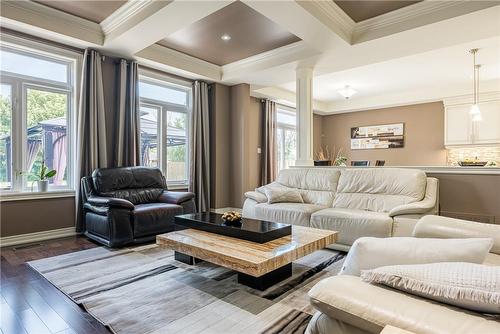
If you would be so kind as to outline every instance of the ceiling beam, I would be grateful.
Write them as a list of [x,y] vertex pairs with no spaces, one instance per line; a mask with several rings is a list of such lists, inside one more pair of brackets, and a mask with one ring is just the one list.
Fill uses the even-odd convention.
[[0,1],[0,25],[3,27],[62,43],[80,47],[97,47],[103,45],[104,35],[99,24],[63,12],[31,1]]
[[[311,47],[319,51],[323,52],[344,44],[350,43],[339,36],[336,32],[326,25],[312,13],[305,9],[304,4],[302,5],[295,1],[263,1],[241,0],[248,6],[270,19],[301,39]],[[346,34],[340,34],[341,36]]]
[[265,52],[222,66],[222,83],[233,84],[240,83],[241,78],[249,74],[253,74],[278,66],[282,66],[291,63],[295,63],[307,58],[321,54],[317,51],[309,47],[309,45],[302,41],[300,41],[276,49]]
[[104,44],[105,48],[123,54],[131,56],[173,33],[203,18],[233,2],[234,1],[199,1],[195,2],[187,1],[158,1],[150,0],[142,1],[129,1],[101,23],[106,35]]
[[221,67],[219,66],[160,45],[158,44],[154,44],[136,53],[135,58],[142,64],[161,70],[192,79],[199,79],[219,82],[222,77]]

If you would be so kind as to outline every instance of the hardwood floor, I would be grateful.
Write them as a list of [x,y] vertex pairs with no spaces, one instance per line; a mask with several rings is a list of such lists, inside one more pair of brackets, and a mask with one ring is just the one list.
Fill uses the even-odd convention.
[[35,271],[25,264],[26,261],[39,259],[96,247],[98,246],[84,237],[72,237],[45,241],[35,244],[1,248],[1,268],[0,272],[1,278],[0,291],[1,295],[0,306],[1,319],[0,328],[2,334],[42,334],[46,333],[69,334],[110,333],[110,331],[87,313],[84,309],[80,307],[53,286]]

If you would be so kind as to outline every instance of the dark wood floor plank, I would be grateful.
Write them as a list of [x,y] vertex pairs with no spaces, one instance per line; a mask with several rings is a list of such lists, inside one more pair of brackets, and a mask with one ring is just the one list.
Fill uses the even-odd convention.
[[45,241],[40,244],[34,244],[27,247],[5,247],[0,250],[1,279],[2,309],[4,304],[10,311],[4,317],[3,311],[2,325],[0,329],[3,334],[18,333],[25,334],[38,333],[43,334],[47,333],[70,334],[109,334],[109,330],[84,310],[72,301],[33,269],[28,266],[25,262],[91,248],[99,246],[83,237],[72,237],[62,239]]
[[1,315],[0,322],[0,327],[3,333],[8,334],[28,334],[24,328],[19,319],[13,311],[5,301],[3,301],[0,306],[1,307],[0,314]]
[[100,323],[83,309],[76,304],[46,280],[41,280],[36,282],[32,286],[39,294],[49,301],[52,307],[71,327],[74,330],[78,333],[109,333],[109,331]]
[[29,334],[52,334],[44,323],[32,309],[27,309],[18,313],[18,318],[19,316],[20,321],[25,329]]
[[25,287],[27,288],[23,289],[24,295],[27,301],[36,314],[42,319],[43,323],[48,327],[50,331],[54,333],[70,328],[70,327],[35,290],[30,287]]

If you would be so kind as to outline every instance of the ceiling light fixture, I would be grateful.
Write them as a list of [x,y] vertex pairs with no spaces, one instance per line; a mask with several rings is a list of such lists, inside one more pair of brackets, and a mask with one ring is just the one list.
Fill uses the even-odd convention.
[[476,53],[480,50],[476,48],[469,51],[473,56],[473,103],[469,112],[472,117],[472,122],[477,122],[482,121],[482,117],[481,112],[479,106],[479,70],[481,66],[476,64]]
[[224,41],[228,41],[231,40],[231,36],[227,34],[223,34],[220,38]]
[[358,92],[352,88],[348,85],[346,85],[343,89],[339,89],[337,92],[341,95],[346,99],[348,99]]

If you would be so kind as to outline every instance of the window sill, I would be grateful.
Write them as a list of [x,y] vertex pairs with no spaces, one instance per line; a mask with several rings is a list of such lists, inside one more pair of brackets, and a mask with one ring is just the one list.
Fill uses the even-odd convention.
[[47,199],[56,198],[75,197],[75,191],[69,189],[67,190],[50,190],[46,192],[8,192],[0,193],[0,202],[15,201],[28,200]]
[[170,190],[184,190],[188,189],[188,185],[186,184],[169,184],[171,185],[167,185],[167,189]]

